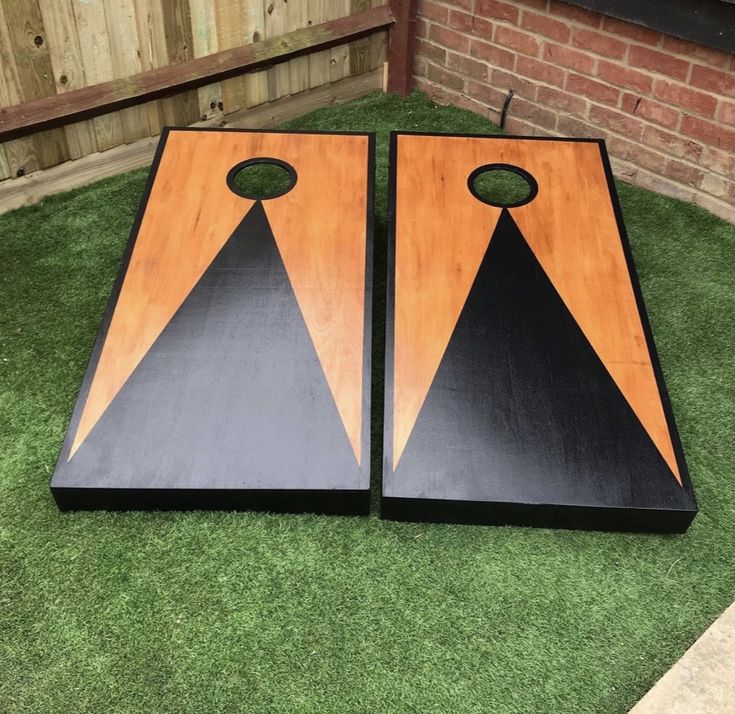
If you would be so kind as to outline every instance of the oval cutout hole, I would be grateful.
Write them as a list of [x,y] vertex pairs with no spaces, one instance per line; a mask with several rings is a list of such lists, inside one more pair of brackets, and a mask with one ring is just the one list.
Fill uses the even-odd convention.
[[262,157],[248,160],[238,164],[231,169],[227,178],[227,184],[233,192],[245,198],[256,200],[265,200],[279,197],[291,190],[295,184],[297,179],[296,172],[290,164],[273,158]]
[[470,191],[478,200],[493,206],[507,208],[523,205],[533,200],[538,191],[537,183],[531,174],[517,166],[506,164],[488,164],[475,169],[468,178],[468,186]]

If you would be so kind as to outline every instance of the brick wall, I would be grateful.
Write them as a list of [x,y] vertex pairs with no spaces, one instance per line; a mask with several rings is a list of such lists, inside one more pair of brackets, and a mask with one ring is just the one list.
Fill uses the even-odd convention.
[[511,133],[530,135],[561,135],[605,138],[616,174],[624,180],[698,204],[735,223],[735,56],[553,0],[419,0],[415,65],[416,85],[437,101],[468,108],[497,122],[508,89],[514,90],[504,128]]

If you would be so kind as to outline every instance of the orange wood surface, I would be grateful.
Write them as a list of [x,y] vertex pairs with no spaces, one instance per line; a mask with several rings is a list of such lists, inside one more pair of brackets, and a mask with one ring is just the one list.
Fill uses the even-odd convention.
[[598,145],[590,142],[399,135],[397,155],[393,437],[393,469],[397,465],[450,338],[500,214],[500,209],[480,202],[467,190],[467,177],[476,167],[490,163],[513,164],[531,173],[538,183],[538,195],[528,204],[509,210],[554,286],[678,480],[680,476],[624,254]]
[[308,329],[358,462],[361,458],[362,389],[368,159],[368,136],[172,130],[169,134],[71,450],[70,459],[254,202],[230,192],[225,176],[233,165],[256,156],[280,159],[294,166],[298,177],[295,187],[286,195],[262,202]]

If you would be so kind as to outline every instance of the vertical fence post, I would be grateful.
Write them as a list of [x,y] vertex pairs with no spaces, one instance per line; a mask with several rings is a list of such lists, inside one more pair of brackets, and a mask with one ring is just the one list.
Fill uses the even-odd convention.
[[416,0],[390,0],[390,7],[395,22],[389,33],[388,64],[388,73],[387,92],[407,96],[411,91],[413,83],[413,67],[414,45],[416,18]]

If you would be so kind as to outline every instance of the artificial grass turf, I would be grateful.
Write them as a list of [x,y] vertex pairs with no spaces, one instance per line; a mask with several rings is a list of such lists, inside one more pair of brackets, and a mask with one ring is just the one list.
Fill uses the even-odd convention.
[[[138,170],[0,217],[0,712],[625,712],[733,599],[732,572],[735,538],[731,428],[733,421],[733,227],[698,208],[625,185],[618,186],[637,266],[701,511],[686,536],[659,536],[391,523],[370,519],[218,513],[57,513],[47,485],[147,174]],[[438,108],[418,93],[407,100],[375,95],[289,122],[290,129],[377,130],[376,272],[374,428],[379,432],[382,409],[382,352],[387,156],[387,132],[392,128],[468,133],[497,131],[481,117],[453,108]],[[379,465],[378,438],[372,460]]]

